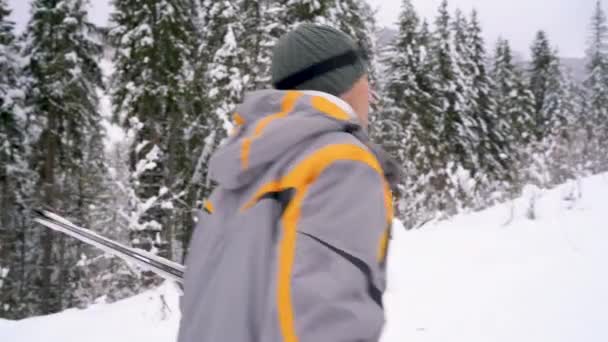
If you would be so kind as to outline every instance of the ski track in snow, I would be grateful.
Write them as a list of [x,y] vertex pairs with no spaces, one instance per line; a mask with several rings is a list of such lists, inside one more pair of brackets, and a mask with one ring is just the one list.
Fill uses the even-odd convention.
[[[449,221],[432,223],[420,230],[406,232],[397,221],[389,257],[389,284],[385,297],[387,324],[381,342],[466,342],[506,341],[528,342],[601,342],[608,341],[608,273],[605,268],[608,257],[608,212],[605,202],[608,196],[608,174],[592,177],[537,194],[531,193],[515,201],[480,212],[457,216]],[[15,322],[0,320],[0,341],[23,342],[109,342],[174,342],[179,319],[177,288],[167,284],[158,289],[112,304],[98,304],[83,310],[71,309],[58,314]],[[530,198],[540,196],[536,201],[535,220],[527,219]],[[579,190],[583,196],[574,200],[566,200],[574,191]]]

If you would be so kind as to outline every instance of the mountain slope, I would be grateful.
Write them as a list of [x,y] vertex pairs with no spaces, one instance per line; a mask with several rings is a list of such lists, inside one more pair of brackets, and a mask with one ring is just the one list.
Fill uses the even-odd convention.
[[[608,214],[606,203],[608,192],[608,175],[601,175],[545,192],[528,191],[527,195],[512,203],[498,206],[482,212],[457,217],[452,220],[431,225],[420,231],[408,232],[397,230],[395,241],[392,247],[389,281],[390,287],[386,295],[388,322],[383,342],[414,341],[587,341],[608,341],[608,274],[605,270],[608,257]],[[529,219],[531,201],[535,201],[534,220]]]

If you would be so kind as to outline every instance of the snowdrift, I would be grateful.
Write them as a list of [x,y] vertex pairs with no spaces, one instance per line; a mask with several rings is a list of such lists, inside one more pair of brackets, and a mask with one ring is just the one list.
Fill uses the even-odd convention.
[[[608,173],[563,185],[553,190],[541,191],[529,188],[520,199],[480,212],[458,216],[448,221],[431,223],[416,231],[405,231],[400,223],[396,223],[389,258],[389,285],[385,298],[388,324],[381,342],[509,341],[608,342]],[[135,341],[170,342],[175,340],[179,317],[177,289],[170,284],[114,304],[98,304],[84,310],[68,310],[58,314],[19,321],[0,321],[0,341],[21,342],[131,342]]]

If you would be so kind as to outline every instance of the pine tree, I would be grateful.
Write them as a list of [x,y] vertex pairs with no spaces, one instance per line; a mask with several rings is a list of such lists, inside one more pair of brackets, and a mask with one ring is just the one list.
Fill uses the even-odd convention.
[[9,181],[10,174],[14,164],[23,156],[20,146],[24,136],[24,117],[19,103],[22,98],[19,88],[17,57],[18,53],[14,33],[14,23],[9,20],[10,11],[5,1],[0,0],[0,126],[0,209],[0,227],[13,226],[4,220],[9,220],[8,213],[12,212],[9,206],[14,205],[14,194],[16,190],[12,186]]
[[412,115],[423,109],[419,105],[417,101],[422,95],[417,80],[417,75],[422,62],[422,51],[423,47],[419,42],[419,32],[420,20],[410,0],[403,0],[399,21],[399,31],[394,43],[383,52],[383,59],[387,68],[385,74],[385,85],[381,98],[385,100],[382,117],[377,123],[375,138],[383,144],[386,150],[393,154],[401,165],[406,161],[406,155],[404,147],[405,138],[405,130]]
[[469,64],[471,68],[468,75],[471,95],[469,108],[471,116],[476,121],[478,142],[475,149],[481,173],[477,175],[477,181],[480,186],[486,188],[484,192],[495,192],[505,186],[498,183],[511,182],[509,170],[514,161],[508,157],[514,154],[507,142],[508,126],[508,120],[503,116],[496,114],[496,103],[491,94],[493,83],[486,66],[487,58],[484,41],[482,37],[482,32],[477,13],[474,9],[467,27],[466,40],[469,47]]
[[332,25],[329,19],[329,11],[335,6],[335,0],[284,0],[281,1],[284,11],[280,19],[281,22],[287,23],[289,29],[295,28],[297,26],[302,23],[316,23]]
[[335,1],[335,7],[329,11],[329,15],[330,23],[336,23],[337,28],[351,37],[357,42],[365,58],[370,61],[374,58],[373,54],[374,50],[375,38],[374,34],[375,22],[374,14],[371,8],[367,2],[363,0],[345,0],[341,1]]
[[[473,86],[473,82],[477,72],[476,67],[473,63],[473,53],[468,30],[469,23],[460,9],[457,9],[451,23],[452,29],[451,55],[453,77],[452,81],[455,87],[452,94],[448,93],[448,97],[454,97],[455,121],[452,122],[453,128],[461,132],[454,131],[454,139],[464,139],[462,146],[463,151],[469,149],[480,142],[483,135],[483,127],[479,126],[478,113],[474,111],[474,104],[476,97],[475,90]],[[472,154],[470,162],[460,157],[461,162],[466,165],[466,169],[471,171],[476,174],[484,173],[479,168],[479,162],[477,154]],[[456,128],[458,125],[465,129]]]
[[608,150],[606,147],[606,141],[608,141],[608,26],[605,12],[601,6],[601,2],[597,0],[595,10],[591,19],[590,35],[587,52],[587,76],[584,84],[586,91],[588,107],[585,120],[587,123],[586,127],[587,135],[586,139],[588,142],[584,153],[585,157],[590,163],[589,167],[591,172],[599,172],[608,170]]
[[273,48],[278,38],[287,32],[290,25],[285,21],[280,20],[284,17],[287,10],[286,4],[280,1],[244,1],[242,6],[244,33],[244,37],[239,40],[248,54],[249,66],[245,69],[249,71],[250,78],[247,86],[247,90],[251,90],[271,88],[271,65]]
[[569,143],[568,134],[569,123],[576,114],[571,112],[573,104],[567,101],[572,98],[569,93],[568,83],[564,75],[557,51],[551,48],[545,33],[541,31],[537,34],[536,39],[532,46],[532,67],[530,71],[530,86],[535,98],[535,105],[534,126],[536,139],[535,146],[535,159],[537,163],[535,181],[543,186],[554,185],[571,176],[571,171],[566,172],[559,164],[556,156],[564,155]]
[[11,319],[18,319],[24,317],[27,313],[27,304],[20,300],[23,296],[22,290],[27,286],[27,280],[22,276],[26,250],[24,242],[27,219],[29,215],[29,199],[35,177],[28,164],[29,150],[29,137],[26,130],[26,119],[23,107],[23,81],[20,74],[18,50],[14,33],[14,23],[9,20],[10,10],[5,0],[0,0],[0,242],[0,300],[0,317]]
[[556,123],[552,125],[552,129],[549,141],[548,164],[552,184],[561,184],[584,174],[583,166],[584,160],[582,158],[584,151],[579,141],[584,141],[584,136],[580,134],[584,127],[580,119],[582,114],[581,101],[581,90],[570,71],[560,67],[559,78],[553,78],[551,86],[552,90],[549,95],[548,103],[556,110]]
[[495,115],[500,118],[506,129],[506,137],[505,142],[510,152],[511,168],[510,166],[511,195],[517,194],[525,184],[528,178],[527,169],[532,160],[530,145],[533,138],[534,97],[525,80],[523,73],[514,62],[510,46],[507,40],[499,39],[496,48],[492,72],[493,86],[490,96],[494,99],[496,105],[494,111]]
[[[199,46],[195,51],[193,63],[195,74],[192,84],[194,103],[191,112],[191,121],[188,127],[187,150],[191,151],[192,163],[189,168],[185,201],[194,207],[210,195],[213,188],[208,176],[208,163],[212,153],[226,137],[236,105],[241,101],[245,91],[261,72],[253,63],[251,56],[257,54],[251,50],[247,51],[244,47],[255,50],[258,43],[258,28],[251,27],[259,20],[250,16],[257,16],[259,4],[248,2],[246,7],[244,1],[221,1],[201,0],[198,7],[198,15],[202,28],[198,30],[199,36],[195,44]],[[183,250],[182,259],[186,255],[193,227],[190,222],[179,236]],[[259,83],[267,79],[260,75]],[[191,220],[189,213],[183,220]],[[241,13],[245,7],[247,14]],[[239,46],[242,41],[245,46]],[[253,31],[247,31],[246,27]]]
[[436,209],[443,214],[456,212],[472,198],[471,179],[477,171],[477,157],[473,150],[476,133],[476,122],[467,114],[468,104],[465,96],[469,91],[467,84],[466,70],[461,68],[465,63],[466,54],[458,52],[466,51],[464,47],[456,47],[459,42],[455,38],[453,22],[448,11],[448,4],[445,0],[440,4],[439,13],[435,22],[435,30],[432,48],[434,72],[436,79],[436,96],[440,102],[438,138],[439,144],[436,148],[437,153],[433,162],[434,174],[429,178],[436,195]]
[[200,76],[192,64],[195,59],[195,21],[190,12],[193,4],[186,0],[141,1],[137,0],[114,0],[115,11],[111,17],[113,27],[110,32],[110,39],[117,52],[114,58],[116,70],[113,80],[112,95],[115,118],[133,137],[130,152],[132,199],[127,215],[133,245],[175,259],[179,257],[174,252],[182,246],[177,246],[176,236],[180,235],[182,229],[190,229],[192,224],[188,213],[194,205],[190,203],[184,203],[193,167],[191,161],[191,132],[198,119],[194,115],[201,106],[200,94],[194,92],[200,90],[193,84],[195,77]]
[[208,58],[209,63],[206,76],[209,92],[210,104],[215,116],[224,121],[229,121],[231,113],[242,98],[250,77],[247,73],[247,69],[252,63],[248,58],[248,51],[239,42],[238,38],[245,36],[245,29],[240,20],[238,6],[221,8],[232,4],[228,2],[217,2],[211,1],[210,14],[219,13],[220,17],[209,16],[207,23],[208,27],[217,27],[217,29],[211,30],[205,40],[208,51],[213,52]]
[[549,98],[550,92],[555,88],[552,88],[561,76],[561,71],[559,65],[559,61],[555,53],[550,46],[548,38],[544,31],[539,31],[532,46],[532,63],[530,71],[530,86],[535,98],[535,115],[534,117],[537,141],[540,141],[548,135],[555,118],[555,114],[557,109],[554,103],[550,103],[550,101],[555,101],[557,97]]
[[[96,90],[101,86],[101,75],[97,62],[102,46],[91,37],[96,33],[96,28],[88,22],[84,2],[79,0],[60,1],[37,0],[32,3],[32,17],[26,29],[24,52],[27,62],[26,71],[29,81],[26,100],[29,107],[29,121],[34,135],[32,139],[32,165],[36,165],[39,176],[37,188],[42,192],[34,201],[38,206],[49,206],[72,218],[79,224],[88,225],[87,221],[90,205],[96,202],[95,193],[86,190],[98,187],[93,182],[94,176],[103,172],[98,156],[91,152],[92,146],[101,146],[101,135],[100,116],[97,111],[98,101]],[[63,236],[58,236],[49,230],[42,232],[37,228],[27,232],[29,243],[39,244],[40,248],[31,250],[26,263],[30,266],[25,272],[28,283],[28,297],[24,299],[30,303],[30,314],[45,314],[58,311],[74,305],[76,301],[72,290],[79,279],[74,267],[81,253],[86,253],[87,247]]]
[[419,194],[424,185],[418,183],[420,176],[431,172],[430,161],[433,155],[434,140],[437,127],[436,116],[438,112],[434,99],[428,54],[429,33],[426,26],[422,24],[410,0],[404,0],[401,7],[398,36],[382,55],[383,62],[386,66],[381,98],[383,102],[381,114],[374,123],[375,129],[373,137],[378,141],[395,157],[403,169],[409,171],[400,186],[398,206],[398,214],[407,222],[415,223],[418,219],[415,215],[419,213],[425,199],[414,198],[413,194]]
[[[108,146],[105,152],[103,146],[93,146],[97,153],[107,156],[104,165],[108,172],[98,176],[94,183],[98,186],[94,189],[87,186],[87,191],[95,191],[98,201],[92,205],[91,210],[87,219],[91,225],[87,227],[106,237],[124,244],[129,244],[129,236],[128,223],[122,211],[128,207],[129,193],[125,191],[129,184],[128,152],[129,144],[125,141],[117,141]],[[83,279],[77,283],[73,293],[77,299],[76,306],[83,308],[95,302],[112,302],[140,293],[143,278],[139,272],[123,260],[112,256],[95,248],[91,253],[81,255],[76,268]]]

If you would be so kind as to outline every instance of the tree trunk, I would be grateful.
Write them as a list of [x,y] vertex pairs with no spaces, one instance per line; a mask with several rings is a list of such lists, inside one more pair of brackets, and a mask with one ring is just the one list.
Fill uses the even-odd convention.
[[[48,120],[47,127],[43,141],[44,141],[45,150],[44,161],[41,180],[42,180],[44,196],[44,203],[52,208],[54,207],[55,191],[55,176],[54,171],[55,167],[57,123],[54,113],[48,113]],[[45,229],[41,237],[40,245],[43,249],[42,272],[41,287],[41,314],[51,314],[55,308],[55,304],[53,300],[52,282],[53,266],[52,254],[54,235],[50,229]]]

